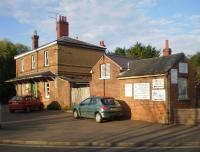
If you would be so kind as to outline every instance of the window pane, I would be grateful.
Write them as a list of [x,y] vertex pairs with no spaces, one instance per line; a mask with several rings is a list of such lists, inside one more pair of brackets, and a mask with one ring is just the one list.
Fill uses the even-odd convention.
[[101,78],[105,78],[105,64],[101,64]]
[[108,64],[110,63],[106,64],[106,77],[109,78],[110,78],[110,64]]
[[187,84],[187,78],[179,78],[178,81],[178,91],[179,95],[178,98],[181,99],[188,99],[188,95]]

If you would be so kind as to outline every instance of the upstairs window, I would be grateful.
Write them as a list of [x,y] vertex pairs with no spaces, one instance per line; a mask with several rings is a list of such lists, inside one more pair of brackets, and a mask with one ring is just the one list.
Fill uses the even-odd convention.
[[49,82],[45,82],[44,85],[44,87],[45,91],[44,89],[45,93],[45,98],[50,98],[50,83]]
[[48,51],[45,51],[44,54],[44,64],[45,66],[49,66],[49,58]]
[[100,67],[100,79],[110,79],[110,64],[108,63],[106,64],[101,64]]
[[188,82],[187,78],[180,77],[179,79],[178,77],[178,99],[181,100],[187,100],[188,98]]
[[36,65],[36,59],[34,54],[31,58],[32,65],[32,69],[35,69]]
[[24,59],[21,59],[20,63],[21,61],[20,66],[21,72],[24,72]]

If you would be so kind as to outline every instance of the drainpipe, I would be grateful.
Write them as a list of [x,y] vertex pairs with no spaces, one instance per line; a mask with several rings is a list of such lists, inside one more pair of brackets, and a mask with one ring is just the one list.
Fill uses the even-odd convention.
[[169,95],[170,97],[170,88],[168,88],[168,78],[169,74],[168,73],[166,80],[166,108],[167,120],[167,124],[170,124],[170,102],[169,99],[170,101]]
[[[103,95],[105,98],[105,79],[103,79]],[[105,64],[105,56],[103,54],[103,64]],[[105,72],[106,72],[106,71],[105,70]]]

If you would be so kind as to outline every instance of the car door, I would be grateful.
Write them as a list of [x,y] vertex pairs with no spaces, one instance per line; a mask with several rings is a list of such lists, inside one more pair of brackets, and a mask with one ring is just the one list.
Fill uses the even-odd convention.
[[87,110],[88,116],[88,117],[93,118],[95,117],[95,113],[97,109],[97,98],[92,98],[89,104],[87,109],[88,111]]
[[86,99],[80,103],[79,110],[81,118],[82,117],[88,117],[88,112],[87,114],[88,110],[88,106],[91,100],[91,98],[88,98]]

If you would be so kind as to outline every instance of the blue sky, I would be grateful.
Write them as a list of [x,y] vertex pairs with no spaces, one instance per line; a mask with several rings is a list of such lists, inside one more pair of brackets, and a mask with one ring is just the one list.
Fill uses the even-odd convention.
[[31,35],[36,28],[40,37],[39,44],[42,45],[56,39],[55,24],[55,20],[48,16],[55,17],[55,12],[66,15],[70,26],[69,33],[70,31],[70,37],[77,37],[81,40],[96,44],[100,43],[98,41],[104,40],[109,51],[113,51],[117,47],[128,47],[132,45],[137,41],[141,42],[146,45],[149,44],[155,46],[159,49],[163,48],[165,38],[169,40],[173,53],[183,52],[187,54],[193,54],[200,50],[200,9],[198,8],[200,5],[200,0],[103,0],[41,0],[14,0],[10,1],[6,0],[1,0],[0,7],[0,39],[6,38],[15,43],[22,43],[31,46]]

